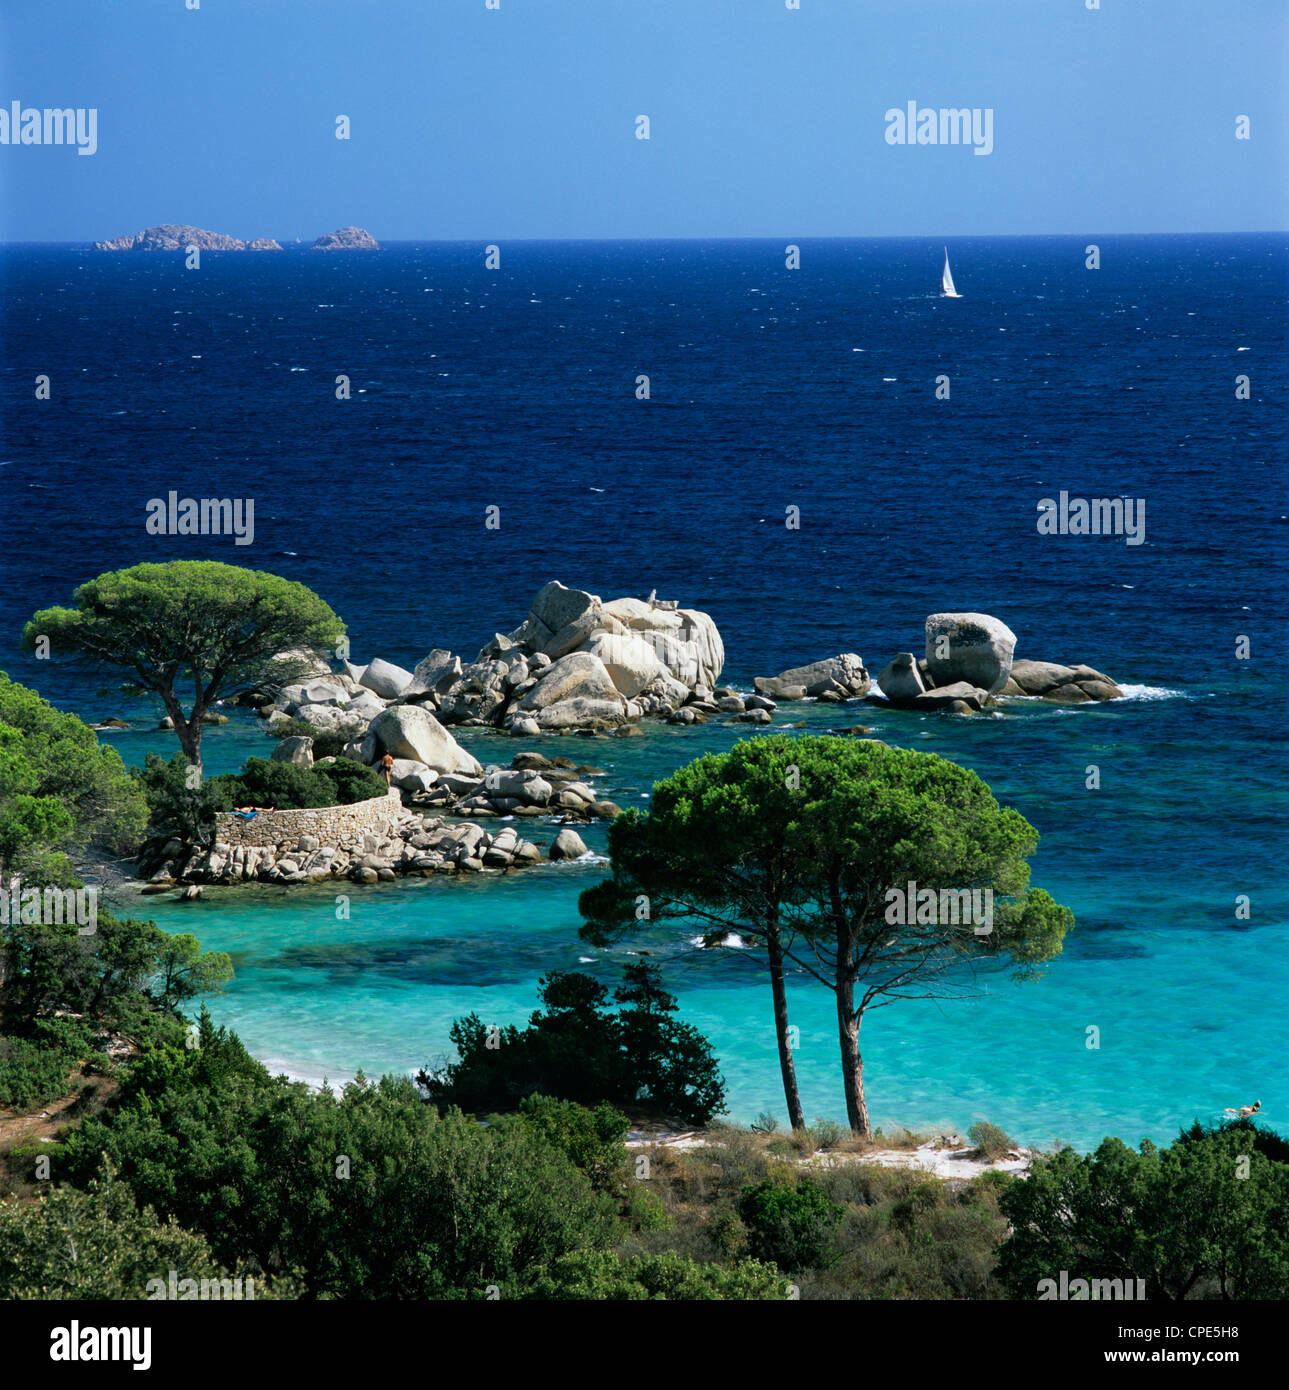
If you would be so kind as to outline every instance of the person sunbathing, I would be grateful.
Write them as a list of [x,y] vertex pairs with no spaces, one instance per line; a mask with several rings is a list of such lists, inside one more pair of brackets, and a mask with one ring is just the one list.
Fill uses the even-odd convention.
[[253,818],[262,811],[267,813],[272,811],[276,808],[270,807],[265,807],[261,808],[247,806],[245,807],[234,807],[232,813],[248,820]]
[[1237,1108],[1227,1108],[1224,1113],[1229,1116],[1240,1118],[1247,1117],[1257,1113],[1260,1109],[1260,1100],[1255,1102],[1252,1106],[1245,1106]]

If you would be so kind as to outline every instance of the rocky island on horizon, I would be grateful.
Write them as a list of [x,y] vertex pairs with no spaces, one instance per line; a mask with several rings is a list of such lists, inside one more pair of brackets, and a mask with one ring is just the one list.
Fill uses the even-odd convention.
[[346,226],[316,239],[312,249],[328,250],[365,249],[380,249],[379,243],[364,229],[353,226]]
[[[247,241],[186,224],[157,224],[141,232],[93,243],[96,251],[184,251],[192,245],[203,251],[274,251],[283,249],[279,241],[262,237]],[[379,244],[365,229],[349,226],[316,238],[311,249],[379,249]]]

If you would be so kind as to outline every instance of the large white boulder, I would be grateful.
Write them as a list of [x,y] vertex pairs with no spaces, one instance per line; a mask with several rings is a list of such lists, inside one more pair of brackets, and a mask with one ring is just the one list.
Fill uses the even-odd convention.
[[927,616],[925,627],[925,659],[936,688],[962,681],[994,694],[1004,688],[1011,673],[1016,637],[1007,625],[990,615],[974,612],[943,612]]
[[551,705],[576,697],[592,700],[617,701],[618,692],[604,664],[599,657],[589,652],[577,651],[561,658],[544,671],[536,686],[527,692],[520,702],[520,709],[528,711],[540,711]]
[[455,773],[474,776],[482,773],[482,767],[423,706],[403,705],[385,710],[372,722],[371,731],[382,748],[397,758],[406,758],[423,764],[440,774]]
[[434,649],[416,666],[411,684],[401,693],[410,694],[426,691],[446,691],[462,674],[462,664],[459,657],[444,649]]
[[607,632],[599,632],[583,648],[602,662],[618,692],[628,699],[633,698],[656,680],[667,677],[669,673],[656,654],[652,646],[637,633],[616,634]]
[[314,766],[313,750],[313,738],[305,736],[294,736],[280,740],[271,755],[271,761],[285,762],[306,768]]
[[294,669],[296,673],[295,679],[301,680],[313,677],[328,677],[331,673],[331,668],[327,659],[319,653],[310,649],[298,648],[284,650],[274,654],[270,659],[285,671]]
[[614,727],[626,723],[630,715],[630,708],[615,694],[613,699],[601,699],[578,696],[558,701],[543,708],[537,715],[538,727],[543,731],[582,728],[598,729]]
[[877,682],[884,695],[894,703],[913,700],[926,692],[915,654],[911,652],[904,652],[896,655],[878,675]]
[[540,590],[534,600],[528,617],[543,624],[551,633],[555,633],[593,609],[598,610],[602,606],[599,597],[588,592],[568,588],[558,581],[550,581]]
[[672,676],[691,690],[700,685],[711,688],[718,683],[724,660],[723,642],[714,622],[709,615],[698,610],[661,607],[628,597],[604,605],[604,613],[638,635],[649,645],[660,662]]
[[[570,589],[558,581],[551,581],[536,595],[526,620],[508,639],[557,660],[577,650],[589,651],[600,636],[628,637],[634,634],[648,647],[661,667],[690,692],[697,686],[712,687],[718,682],[724,659],[723,643],[712,617],[698,610],[682,609],[673,603],[622,597],[606,603],[588,591]],[[635,656],[626,664],[639,666],[641,658]]]
[[413,673],[377,657],[366,667],[360,679],[361,684],[381,698],[389,700],[395,699],[402,695],[413,682]]

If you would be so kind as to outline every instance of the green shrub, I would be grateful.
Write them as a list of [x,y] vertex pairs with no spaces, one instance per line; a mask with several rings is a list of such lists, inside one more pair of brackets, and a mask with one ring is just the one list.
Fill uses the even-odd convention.
[[829,1119],[817,1119],[813,1127],[816,1144],[819,1149],[827,1150],[835,1147],[840,1144],[849,1132],[843,1130],[839,1124]]
[[224,800],[215,785],[220,779],[193,787],[189,785],[191,766],[182,752],[175,752],[168,762],[155,753],[147,753],[143,769],[131,769],[131,775],[140,784],[148,806],[148,830],[155,837],[176,838],[187,844],[209,844],[213,838],[216,811],[226,809],[230,803]]
[[1080,1155],[1067,1148],[1037,1162],[1024,1180],[1012,1183],[999,1195],[999,1208],[1014,1229],[1000,1253],[998,1274],[1015,1297],[1036,1298],[1044,1281],[1064,1269],[1071,1279],[1140,1278],[1146,1299],[1278,1299],[1289,1289],[1289,1243],[1284,1214],[1289,1208],[1289,1166],[1253,1149],[1246,1132],[1221,1131],[1182,1138],[1164,1151],[1145,1140],[1136,1153],[1118,1139],[1106,1138],[1092,1155]]
[[160,1093],[136,1096],[103,1117],[86,1120],[68,1142],[67,1172],[78,1183],[107,1156],[139,1200],[208,1240],[214,1258],[227,1265],[250,1259],[263,1269],[298,1270],[309,1294],[316,1297],[427,1299],[483,1297],[489,1284],[518,1292],[565,1254],[608,1248],[622,1233],[610,1198],[594,1192],[586,1173],[519,1117],[486,1127],[454,1110],[441,1117],[405,1078],[357,1079],[340,1096],[242,1069],[233,1047],[224,1049],[235,1069],[205,1078],[200,1049],[176,1048],[151,1077]]
[[335,761],[314,771],[327,779],[333,784],[338,804],[347,805],[386,795],[387,789],[383,776],[359,762],[338,756]]
[[831,1201],[810,1177],[802,1177],[795,1187],[773,1181],[767,1181],[744,1189],[738,1205],[739,1214],[748,1231],[750,1248],[755,1258],[772,1261],[786,1272],[827,1266],[835,1261],[837,1232],[845,1212],[843,1207]]
[[220,810],[244,805],[280,809],[315,808],[337,805],[338,801],[335,783],[322,772],[289,763],[249,758],[240,774],[227,774],[210,780],[211,794],[221,802]]
[[975,1157],[989,1161],[994,1161],[1005,1158],[1016,1147],[1011,1138],[998,1126],[986,1121],[981,1121],[971,1125],[968,1131],[968,1138],[975,1147]]
[[448,1033],[461,1059],[437,1070],[423,1068],[416,1079],[438,1107],[456,1106],[473,1113],[513,1109],[525,1096],[544,1095],[591,1105],[602,1102],[621,1107],[648,1107],[689,1124],[703,1124],[724,1107],[725,1088],[709,1043],[694,1027],[668,1017],[676,1008],[675,999],[661,988],[658,967],[636,962],[624,968],[624,984],[614,994],[615,1003],[632,1006],[608,1014],[608,989],[580,972],[553,972],[542,978],[539,993],[544,1009],[532,1014],[526,1030],[509,1026],[493,1032],[475,1013],[454,1021]]
[[[140,1210],[128,1186],[105,1167],[86,1192],[59,1187],[31,1204],[0,1203],[0,1299],[142,1300],[149,1296],[148,1280],[165,1277],[170,1269],[181,1271],[184,1278],[225,1279],[231,1273],[216,1261],[203,1237],[160,1219],[149,1209]],[[253,1295],[257,1299],[291,1294],[290,1280],[279,1285],[281,1294],[257,1278]]]
[[579,1168],[586,1173],[596,1188],[603,1191],[614,1190],[621,1185],[627,1173],[628,1157],[624,1145],[629,1123],[626,1117],[605,1103],[593,1109],[575,1103],[546,1096],[530,1096],[520,1102],[518,1113],[523,1124],[560,1150]]
[[90,1027],[83,1020],[65,1016],[36,1018],[26,1036],[0,1037],[0,1105],[24,1111],[44,1105],[69,1093],[68,1074],[76,1064],[94,1051]]
[[672,1219],[664,1204],[656,1193],[643,1186],[637,1186],[632,1189],[628,1199],[626,1216],[637,1231],[654,1232],[667,1229],[672,1223]]
[[50,1050],[30,1040],[11,1037],[0,1037],[0,1105],[20,1111],[28,1111],[66,1094],[68,1074],[73,1061],[59,1050]]
[[525,1296],[537,1299],[602,1301],[617,1300],[727,1300],[750,1301],[781,1300],[787,1297],[784,1282],[774,1267],[749,1260],[729,1269],[713,1264],[700,1264],[673,1251],[623,1260],[611,1252],[577,1251],[561,1258],[540,1276]]

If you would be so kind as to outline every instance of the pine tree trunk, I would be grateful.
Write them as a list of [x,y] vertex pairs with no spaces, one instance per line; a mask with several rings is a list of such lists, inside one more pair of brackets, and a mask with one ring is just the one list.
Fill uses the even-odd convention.
[[805,1128],[805,1122],[798,1089],[789,1031],[782,944],[778,928],[771,928],[767,934],[767,940],[776,1032],[783,1085],[791,1127],[795,1130]]
[[837,994],[837,1007],[841,1056],[848,1122],[855,1135],[870,1141],[873,1137],[864,1091],[862,1058],[858,1042],[859,1025],[853,1008],[853,986],[839,983]]
[[204,704],[196,703],[191,717],[185,717],[178,700],[172,691],[162,690],[161,695],[163,705],[172,721],[181,749],[190,765],[201,771],[201,756],[200,747],[203,728]]

